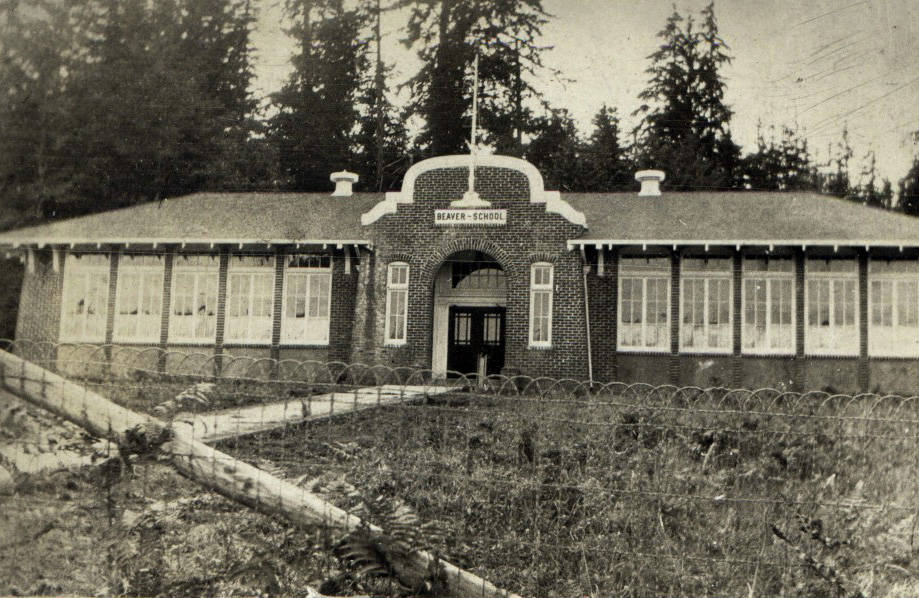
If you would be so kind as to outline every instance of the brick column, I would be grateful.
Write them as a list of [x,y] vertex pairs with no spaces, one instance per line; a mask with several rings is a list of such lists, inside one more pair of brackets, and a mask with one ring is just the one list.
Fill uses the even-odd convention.
[[670,349],[669,374],[671,383],[675,385],[679,385],[680,372],[679,369],[679,337],[680,315],[680,284],[681,258],[678,250],[674,250],[671,254],[671,285],[670,308],[671,319],[670,324]]
[[227,288],[229,256],[229,249],[226,247],[221,247],[220,251],[218,277],[217,302],[216,322],[214,356],[215,354],[214,367],[214,376],[220,376],[222,369],[222,358],[225,333]]
[[796,249],[794,258],[795,268],[795,343],[794,376],[793,383],[796,390],[802,392],[806,389],[805,350],[805,334],[806,324],[805,301],[805,262],[806,256],[803,249]]
[[[275,263],[274,296],[272,323],[272,331],[270,357],[276,361],[280,359],[281,324],[283,301],[283,283],[285,259],[285,253],[282,247],[276,248]],[[273,367],[273,372],[277,369]]]
[[164,271],[162,297],[161,312],[161,326],[159,343],[159,347],[161,351],[158,367],[159,372],[165,372],[166,364],[165,353],[167,349],[169,326],[169,318],[170,314],[173,270],[174,256],[174,250],[169,249],[165,252],[164,259]]
[[[612,247],[607,256],[607,268],[610,279],[612,308],[608,315],[611,319],[610,323],[611,337],[610,341],[612,350],[610,358],[611,358],[610,370],[612,378],[614,381],[619,379],[618,370],[618,326],[619,296],[620,256],[618,247]],[[605,251],[604,248],[599,251]]]
[[870,385],[870,373],[868,357],[868,326],[869,322],[868,301],[868,250],[860,250],[858,256],[858,270],[859,348],[859,354],[857,370],[857,379],[859,387],[863,392],[868,392]]
[[112,247],[109,254],[110,263],[109,290],[108,288],[105,338],[104,342],[105,346],[104,353],[106,361],[110,363],[112,359],[112,348],[116,303],[119,251]]
[[742,386],[742,372],[743,368],[742,355],[742,253],[736,248],[733,254],[732,285],[733,287],[732,300],[732,333],[733,339],[732,362],[732,384],[736,389]]

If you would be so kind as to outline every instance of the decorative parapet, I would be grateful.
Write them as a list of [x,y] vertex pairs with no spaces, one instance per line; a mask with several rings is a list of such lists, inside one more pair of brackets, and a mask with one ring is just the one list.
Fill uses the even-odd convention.
[[[542,175],[532,164],[522,159],[509,156],[485,155],[477,155],[476,160],[476,168],[503,168],[522,173],[528,181],[530,203],[541,203],[546,205],[546,211],[558,214],[573,224],[586,227],[586,220],[583,214],[561,199],[559,191],[545,191]],[[412,166],[405,175],[401,191],[386,193],[386,199],[361,216],[361,224],[366,226],[375,222],[387,214],[396,212],[398,204],[407,204],[414,203],[416,182],[420,175],[434,170],[464,168],[469,168],[469,155],[451,155],[427,159]]]

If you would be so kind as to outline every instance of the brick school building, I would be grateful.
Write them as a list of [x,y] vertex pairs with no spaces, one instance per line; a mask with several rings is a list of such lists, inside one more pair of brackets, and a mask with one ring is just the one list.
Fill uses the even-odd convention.
[[120,347],[150,348],[150,367],[169,368],[188,353],[423,367],[436,377],[461,372],[705,386],[823,388],[910,393],[919,392],[919,220],[815,193],[660,192],[661,172],[644,171],[641,191],[606,194],[565,194],[545,189],[540,173],[527,161],[503,156],[477,156],[470,178],[470,155],[436,157],[411,166],[398,193],[352,193],[353,175],[336,172],[333,193],[202,193],[0,233],[0,249],[19,254],[26,263],[16,337],[52,346],[67,361],[108,346],[104,357],[117,363]]

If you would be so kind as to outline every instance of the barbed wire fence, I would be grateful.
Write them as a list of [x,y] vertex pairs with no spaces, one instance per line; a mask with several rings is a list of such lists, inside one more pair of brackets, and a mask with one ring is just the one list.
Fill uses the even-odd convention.
[[[188,428],[189,434],[272,478],[279,478],[374,525],[345,530],[331,522],[294,526],[256,511],[269,495],[256,496],[254,511],[178,476],[153,447],[117,446],[61,424],[31,406],[13,402],[0,407],[0,464],[10,472],[0,509],[0,592],[159,595],[228,595],[402,595],[427,592],[436,596],[448,579],[436,565],[416,580],[402,578],[393,565],[413,551],[425,551],[521,596],[915,596],[919,591],[918,483],[914,474],[919,463],[919,397],[661,386],[502,376],[433,378],[429,369],[218,356],[144,348],[60,346],[16,341],[2,347],[128,409]],[[42,378],[3,371],[5,386],[16,395],[16,383],[41,388]]]

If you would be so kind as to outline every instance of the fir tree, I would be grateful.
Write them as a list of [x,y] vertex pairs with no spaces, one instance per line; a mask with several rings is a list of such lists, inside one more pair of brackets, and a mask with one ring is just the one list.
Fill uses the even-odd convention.
[[650,76],[647,88],[638,95],[645,103],[635,113],[643,118],[636,132],[639,139],[640,166],[666,170],[669,187],[679,189],[716,188],[734,187],[737,183],[739,148],[732,140],[729,127],[732,111],[723,101],[725,84],[718,70],[731,61],[726,45],[719,35],[712,3],[702,11],[701,27],[697,30],[695,21],[691,15],[685,19],[676,11],[669,17],[664,28],[658,34],[662,41],[659,49],[650,56],[652,64],[646,71]]
[[546,188],[564,191],[583,191],[585,187],[585,179],[581,157],[581,144],[576,126],[570,114],[564,109],[551,110],[546,116],[538,118],[535,129],[539,132],[530,142],[527,148],[525,158],[533,164],[544,177]]
[[603,105],[593,120],[593,130],[584,150],[584,185],[587,190],[602,192],[617,191],[629,189],[633,186],[632,169],[626,157],[626,153],[620,143],[620,122],[616,109]]
[[354,162],[354,131],[358,121],[358,101],[362,76],[368,69],[367,42],[361,35],[367,24],[365,12],[353,7],[346,8],[341,0],[291,0],[286,7],[294,23],[288,32],[297,42],[297,49],[292,59],[294,70],[280,91],[270,98],[278,113],[269,121],[269,133],[280,157],[280,173],[285,187],[298,190],[316,191],[330,189],[329,175],[333,172],[347,168]]
[[499,152],[518,155],[522,152],[524,135],[532,130],[533,117],[527,105],[529,101],[538,100],[538,93],[528,80],[543,68],[540,53],[545,49],[536,42],[548,16],[543,9],[541,0],[406,0],[400,5],[412,7],[405,44],[419,47],[418,54],[422,62],[421,70],[408,82],[414,98],[409,108],[410,114],[422,116],[424,123],[418,142],[428,156],[465,152],[469,129],[468,118],[472,95],[471,67],[476,51],[480,56],[480,74],[481,88],[479,118],[484,143],[494,145]]

